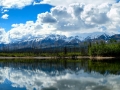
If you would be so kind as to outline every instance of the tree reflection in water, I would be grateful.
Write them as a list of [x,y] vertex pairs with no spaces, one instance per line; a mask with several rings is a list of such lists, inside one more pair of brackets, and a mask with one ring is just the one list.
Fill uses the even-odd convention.
[[[0,60],[0,89],[4,89],[13,90],[17,89],[20,90],[27,90],[25,89],[32,90],[102,90],[119,90],[120,86],[120,76],[118,75],[120,70],[120,62],[116,60],[109,60],[99,61],[85,60],[87,59],[81,60],[71,60],[67,59],[61,60],[27,60],[29,59],[23,60],[19,60],[13,59],[15,60]],[[6,89],[5,87],[6,85]]]

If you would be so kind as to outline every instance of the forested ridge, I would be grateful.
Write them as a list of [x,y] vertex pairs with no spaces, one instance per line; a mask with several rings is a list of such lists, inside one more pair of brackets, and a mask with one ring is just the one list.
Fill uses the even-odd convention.
[[120,42],[115,41],[111,41],[108,43],[104,43],[106,42],[102,41],[99,43],[97,42],[91,45],[89,48],[88,52],[90,56],[112,56],[119,57],[120,55]]
[[103,57],[110,56],[119,57],[120,51],[120,42],[113,39],[112,41],[112,39],[108,41],[100,40],[102,41],[89,41],[83,42],[79,44],[73,45],[69,45],[59,46],[55,45],[54,47],[49,46],[45,48],[41,47],[37,48],[36,47],[20,48],[16,48],[15,46],[15,48],[11,50],[9,46],[9,48],[7,47],[1,47],[0,52],[0,56],[10,56],[15,57],[20,56],[18,57],[29,56],[59,56],[57,57],[66,56],[94,56],[92,57],[97,56],[105,56]]

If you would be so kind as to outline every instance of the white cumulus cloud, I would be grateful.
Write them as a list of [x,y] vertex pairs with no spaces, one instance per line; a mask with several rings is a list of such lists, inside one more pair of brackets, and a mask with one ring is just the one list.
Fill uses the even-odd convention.
[[5,14],[0,18],[4,19],[8,19],[9,15],[7,14]]
[[3,10],[2,9],[2,13],[8,12],[10,10],[5,10],[7,9]]
[[29,21],[28,20],[25,24],[21,23],[19,24],[13,24],[11,30],[7,32],[7,33],[9,37],[9,42],[15,42],[20,40],[24,41],[22,40],[27,40],[32,39],[36,37],[41,37],[41,35],[50,34],[52,32],[53,28],[53,27],[47,24],[42,24],[41,21],[37,20],[35,21],[37,22]]
[[93,3],[98,5],[104,3],[115,3],[117,1],[115,0],[93,0],[95,1],[91,0],[63,0],[65,1],[57,0],[42,0],[38,3],[33,2],[35,3],[33,4],[48,4],[56,6],[59,5],[68,5],[74,3],[79,3],[92,4]]
[[28,5],[31,5],[34,0],[0,0],[0,6],[2,6],[4,8],[22,8]]
[[[61,6],[63,5],[53,7],[50,11],[50,12],[41,13],[37,15],[37,19],[34,23],[34,21],[26,21],[26,23],[14,24],[13,24],[11,29],[5,34],[6,36],[5,40],[9,40],[6,42],[31,39],[35,37],[40,37],[44,35],[51,34],[57,34],[74,35],[78,35],[81,33],[91,33],[95,32],[119,33],[120,25],[119,26],[120,20],[120,12],[119,7],[120,9],[120,3],[108,4],[110,3],[104,3],[99,5],[75,3],[67,6]],[[4,39],[5,38],[1,39],[4,40]]]

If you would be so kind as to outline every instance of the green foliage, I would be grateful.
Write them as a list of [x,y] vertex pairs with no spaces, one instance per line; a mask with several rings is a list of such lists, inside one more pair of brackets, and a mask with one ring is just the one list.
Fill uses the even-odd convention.
[[109,71],[110,73],[117,74],[119,72],[120,68],[120,62],[116,60],[110,60],[106,61],[108,60],[98,61],[90,61],[89,59],[88,67],[90,70],[102,73],[103,74],[105,74],[106,71]]
[[0,53],[0,56],[7,57],[22,57],[27,56],[25,57],[30,56],[37,56],[33,53],[18,53],[12,52],[14,53]]
[[101,43],[97,44],[99,43],[94,44],[90,47],[89,48],[89,55],[92,56],[119,56],[120,50],[120,43],[115,42],[117,43],[113,42],[115,43],[112,42],[112,43],[105,44],[107,43],[101,42]]
[[89,56],[87,55],[92,56],[113,56],[118,57],[120,53],[120,42],[119,44],[116,40],[112,39],[107,43],[106,43],[103,41],[98,42],[94,43],[94,40],[93,42],[89,41],[91,42],[86,42],[82,43],[79,45],[60,47],[53,47],[38,49],[32,49],[34,48],[30,49],[30,48],[19,50],[14,50],[10,51],[10,50],[6,51],[2,50],[4,51],[0,51],[0,56],[3,57],[1,56],[6,57],[29,57],[40,56],[47,57],[52,56],[50,57],[54,56],[61,57],[66,57],[81,56]]

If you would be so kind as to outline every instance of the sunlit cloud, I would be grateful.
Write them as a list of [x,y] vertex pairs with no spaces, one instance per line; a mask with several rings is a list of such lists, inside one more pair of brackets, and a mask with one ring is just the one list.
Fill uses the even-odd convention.
[[8,19],[9,15],[7,14],[5,14],[0,18],[4,19]]
[[[65,5],[66,6],[73,3],[78,3],[91,4],[93,3],[93,0],[67,0],[63,1],[59,0],[41,0],[38,2],[34,2],[34,4],[48,4],[56,6],[61,5]],[[117,1],[115,0],[94,0],[94,4],[97,5],[104,3],[115,3]]]
[[28,5],[31,5],[34,0],[1,0],[0,2],[0,6],[2,6],[4,8],[22,8]]
[[[34,21],[27,21],[24,23],[19,23],[13,24],[11,25],[11,29],[4,34],[1,40],[2,43],[4,39],[5,41],[3,42],[15,42],[19,40],[25,40],[32,39],[36,37],[40,37],[45,35],[54,34],[60,34],[70,36],[74,35],[78,35],[82,33],[92,33],[96,32],[109,33],[119,33],[120,24],[119,26],[120,20],[120,12],[119,7],[120,9],[120,3],[114,3],[117,1],[113,0],[107,0],[104,2],[103,0],[95,1],[94,4],[89,3],[92,2],[91,0],[87,1],[79,0],[75,2],[76,1],[71,0],[70,1],[70,3],[66,0],[63,5],[60,2],[60,0],[57,1],[57,2],[53,0],[44,0],[41,2],[38,3],[44,3],[42,2],[49,4],[49,3],[55,5],[55,7],[51,8],[50,12],[39,13],[36,18],[38,18]],[[20,3],[16,3],[12,1],[3,0],[0,5],[3,7],[10,8],[22,8],[26,6],[27,5],[31,5],[29,4],[33,3],[33,0],[21,1],[18,2]],[[0,18],[7,19],[8,19],[9,14],[5,14]],[[4,10],[4,12],[7,12],[7,10]],[[7,4],[11,6],[6,6]],[[59,3],[61,4],[59,5],[58,5]],[[4,3],[6,4],[1,4]],[[18,5],[20,4],[21,6]],[[98,4],[99,2],[99,6]]]

